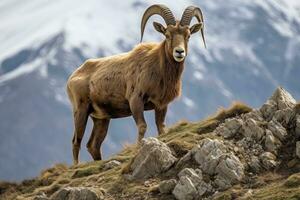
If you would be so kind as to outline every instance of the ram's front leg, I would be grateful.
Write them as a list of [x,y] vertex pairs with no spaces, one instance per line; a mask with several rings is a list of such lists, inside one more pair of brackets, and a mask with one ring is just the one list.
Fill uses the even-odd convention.
[[144,104],[143,99],[141,95],[133,95],[129,102],[131,111],[134,119],[138,128],[138,138],[137,143],[140,143],[141,141],[144,137],[147,127],[147,125],[144,118]]
[[159,136],[160,135],[165,133],[164,130],[165,125],[164,123],[167,111],[167,106],[163,108],[156,108],[155,111],[155,120]]

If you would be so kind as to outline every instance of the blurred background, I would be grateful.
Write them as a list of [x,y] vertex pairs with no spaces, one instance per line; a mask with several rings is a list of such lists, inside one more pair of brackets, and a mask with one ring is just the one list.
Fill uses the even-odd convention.
[[[183,77],[183,95],[171,104],[166,121],[168,126],[180,120],[196,121],[213,113],[220,107],[230,105],[232,101],[237,100],[244,102],[254,107],[260,106],[277,86],[281,85],[294,95],[295,99],[300,99],[300,0],[211,0],[153,1],[131,0],[124,1],[110,0],[1,0],[0,5],[0,180],[16,181],[38,175],[41,170],[57,163],[71,164],[71,140],[73,133],[73,127],[71,109],[65,90],[66,81],[69,75],[88,58],[102,57],[130,50],[140,42],[140,21],[146,8],[155,3],[165,3],[179,20],[183,11],[189,5],[200,6],[204,14],[207,49],[203,47],[200,34],[194,34],[191,39]],[[125,144],[135,142],[137,136],[134,122],[132,118],[112,120],[102,151],[105,158],[121,150]],[[144,41],[160,41],[164,38],[151,26],[153,20],[163,23],[161,17],[152,17],[146,28]],[[146,136],[157,135],[153,121],[154,117],[152,112],[146,112],[149,127]],[[80,157],[82,161],[88,161],[92,159],[84,148],[91,129],[89,125],[83,143]]]

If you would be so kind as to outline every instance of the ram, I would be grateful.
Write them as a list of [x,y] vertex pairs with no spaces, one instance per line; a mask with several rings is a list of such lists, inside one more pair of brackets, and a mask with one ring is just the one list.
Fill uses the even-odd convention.
[[[145,27],[148,20],[152,15],[158,14],[165,20],[166,27],[159,23],[155,22],[153,24],[155,29],[166,37],[161,43],[141,43],[129,52],[113,56],[95,59],[89,59],[76,70],[69,78],[67,84],[67,92],[73,108],[74,126],[74,135],[72,140],[73,148],[73,158],[74,164],[78,164],[78,157],[81,143],[89,115],[93,121],[93,128],[87,147],[94,160],[101,160],[101,145],[106,136],[110,119],[115,118],[126,117],[132,115],[136,123],[138,130],[138,142],[143,138],[147,127],[143,112],[146,110],[155,110],[155,120],[159,134],[164,134],[164,122],[168,104],[181,94],[181,77],[184,67],[184,62],[188,49],[188,42],[191,34],[201,30],[202,38],[205,46],[203,27],[203,16],[200,8],[192,6],[187,7],[184,12],[180,21],[176,21],[170,9],[163,5],[152,5],[144,13],[141,24],[141,40],[142,40]],[[190,23],[193,17],[196,17],[198,23],[190,27]]]

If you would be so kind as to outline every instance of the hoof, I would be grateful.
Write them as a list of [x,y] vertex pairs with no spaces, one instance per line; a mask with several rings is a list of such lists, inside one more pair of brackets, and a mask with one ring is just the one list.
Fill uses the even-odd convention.
[[92,148],[88,148],[88,151],[92,157],[94,161],[102,160],[100,150]]

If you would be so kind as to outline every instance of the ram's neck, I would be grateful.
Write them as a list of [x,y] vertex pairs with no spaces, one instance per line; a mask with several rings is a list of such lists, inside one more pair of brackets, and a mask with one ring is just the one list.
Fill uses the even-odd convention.
[[160,62],[162,73],[166,77],[168,82],[173,83],[179,81],[180,81],[181,77],[184,67],[184,62],[176,62],[171,55],[169,55],[167,51],[166,42],[164,41],[159,45],[161,45],[160,52],[161,57],[160,58]]
[[177,62],[167,53],[166,44],[164,40],[160,45],[161,45],[159,56],[160,55],[159,61],[160,59],[160,68],[162,76],[164,92],[164,96],[163,98],[167,101],[171,101],[176,97],[180,95],[181,89],[181,77],[184,67],[184,62]]

